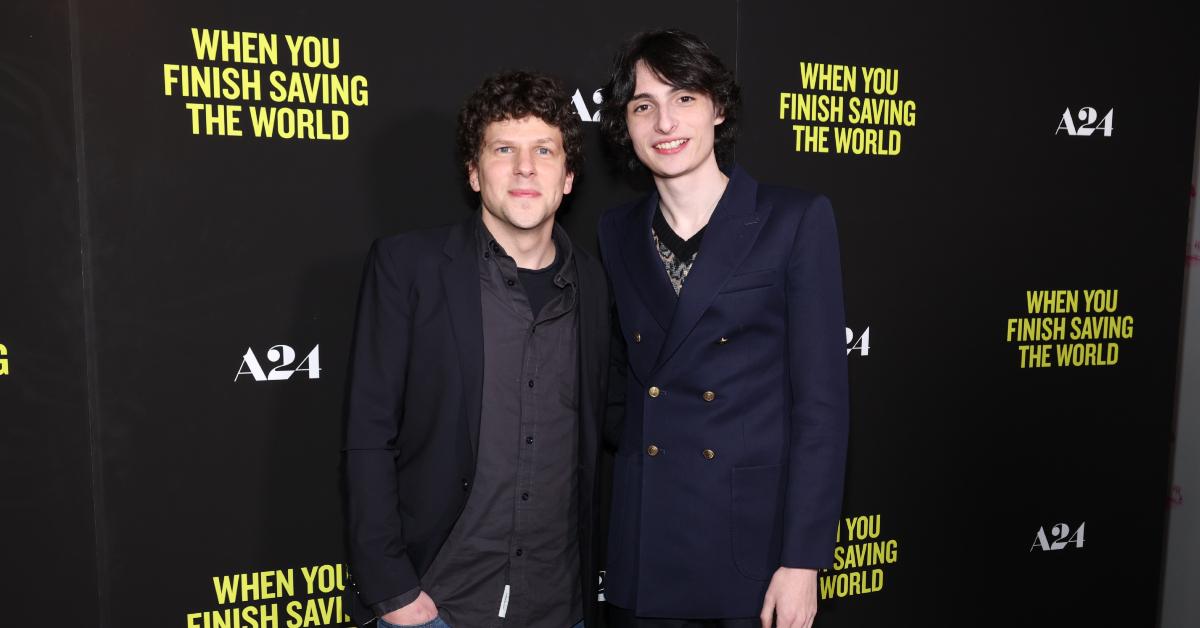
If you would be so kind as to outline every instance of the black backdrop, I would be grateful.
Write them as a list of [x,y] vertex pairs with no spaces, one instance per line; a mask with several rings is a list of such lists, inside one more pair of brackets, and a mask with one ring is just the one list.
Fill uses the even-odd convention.
[[[3,202],[0,222],[0,413],[6,596],[13,625],[54,620],[95,626],[344,625],[336,598],[342,552],[338,484],[343,374],[362,255],[375,236],[458,220],[472,207],[453,159],[454,114],[486,73],[526,66],[561,76],[589,122],[616,43],[643,28],[674,25],[701,34],[736,70],[746,99],[738,159],[761,180],[821,190],[833,199],[842,238],[852,390],[852,440],[839,568],[823,574],[820,626],[1152,624],[1157,606],[1185,233],[1200,61],[1187,49],[1183,17],[1140,9],[1098,10],[1067,3],[1029,8],[920,9],[887,3],[662,2],[342,5],[303,1],[181,3],[18,1],[2,23]],[[578,242],[593,249],[597,216],[644,185],[613,173],[594,124],[586,124],[589,161],[560,218]],[[272,71],[303,84],[321,74],[365,77],[366,104],[278,103],[270,100]],[[177,65],[260,70],[262,99],[184,96]],[[192,28],[274,35],[278,56],[263,63],[198,59]],[[345,139],[255,137],[251,107],[278,115],[348,120]],[[292,66],[288,35],[337,39],[337,68]],[[241,136],[195,133],[190,106],[237,106]],[[797,102],[822,97],[843,107],[832,120],[796,119]],[[1063,321],[1064,337],[1024,338],[1021,321],[1043,324]],[[1064,309],[1033,313],[1029,297],[1056,289]],[[1076,344],[1099,344],[1088,364],[1058,366],[1058,351],[1092,351]],[[1095,339],[1071,339],[1072,323],[1112,325]],[[875,120],[858,115],[889,103],[909,119]],[[1092,289],[1112,300],[1110,311],[1087,312]],[[881,136],[874,152],[837,142]],[[1049,367],[1030,367],[1029,358],[1045,343]],[[810,134],[828,137],[828,153],[801,141]],[[877,71],[893,83],[868,84]]]

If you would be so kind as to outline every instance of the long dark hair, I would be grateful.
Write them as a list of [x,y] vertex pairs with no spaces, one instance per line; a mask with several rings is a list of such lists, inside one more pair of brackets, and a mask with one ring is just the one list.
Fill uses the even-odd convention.
[[740,90],[732,74],[713,51],[699,37],[678,29],[666,29],[639,33],[625,43],[615,56],[609,81],[603,89],[601,124],[604,134],[621,159],[625,160],[629,168],[636,171],[642,167],[633,150],[626,122],[626,109],[636,88],[636,66],[640,60],[664,82],[678,88],[694,90],[708,95],[724,121],[715,128],[714,148],[719,165],[726,167],[731,163],[737,132],[737,120],[741,102]]

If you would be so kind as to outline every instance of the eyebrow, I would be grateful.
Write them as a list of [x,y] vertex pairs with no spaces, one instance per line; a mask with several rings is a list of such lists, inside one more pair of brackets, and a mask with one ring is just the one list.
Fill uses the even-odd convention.
[[[630,97],[630,101],[641,99],[648,99],[653,100],[654,96],[646,92],[638,93]],[[696,91],[689,88],[671,86],[672,88],[668,94],[672,95],[682,91]]]
[[[519,143],[515,140],[501,137],[500,138],[496,138],[487,143],[487,145],[491,145],[499,143],[510,144]],[[532,144],[556,144],[555,138],[547,137],[532,140]]]

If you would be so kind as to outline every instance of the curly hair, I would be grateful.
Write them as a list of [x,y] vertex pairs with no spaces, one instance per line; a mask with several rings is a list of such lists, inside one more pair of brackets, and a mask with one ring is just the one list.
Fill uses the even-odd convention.
[[562,136],[567,173],[579,173],[583,163],[583,133],[580,120],[561,82],[547,75],[526,71],[514,71],[501,73],[488,77],[464,103],[458,115],[457,144],[459,162],[465,173],[477,163],[485,132],[489,124],[510,119],[517,120],[532,116],[559,130]]
[[626,42],[614,57],[610,79],[605,87],[600,119],[602,131],[618,155],[632,171],[644,168],[633,151],[626,120],[626,109],[636,89],[636,66],[640,60],[664,82],[678,88],[698,91],[711,97],[717,112],[724,116],[724,122],[716,126],[714,142],[717,161],[723,168],[731,163],[737,134],[737,120],[741,102],[740,89],[731,73],[713,51],[699,37],[678,29],[666,29],[639,33]]

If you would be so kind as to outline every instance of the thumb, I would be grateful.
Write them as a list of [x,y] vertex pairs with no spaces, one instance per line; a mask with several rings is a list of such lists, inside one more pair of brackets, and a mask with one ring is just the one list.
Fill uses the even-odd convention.
[[774,613],[776,605],[775,601],[772,595],[768,594],[764,600],[764,605],[759,616],[762,628],[772,628],[774,621]]

